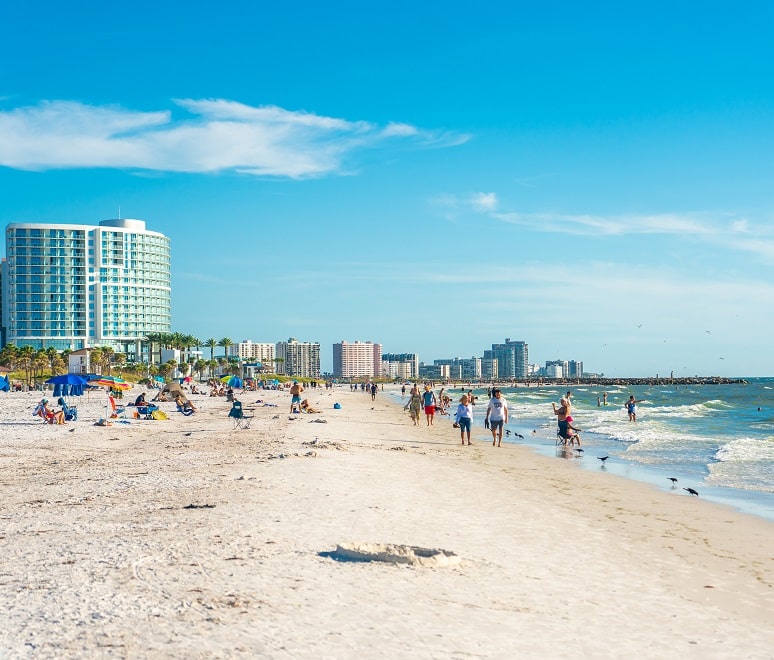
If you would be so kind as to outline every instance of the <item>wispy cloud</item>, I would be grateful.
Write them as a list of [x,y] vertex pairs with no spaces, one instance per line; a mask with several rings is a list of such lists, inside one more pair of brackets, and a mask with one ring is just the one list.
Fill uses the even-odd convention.
[[72,101],[45,101],[35,106],[21,107],[0,112],[0,165],[18,169],[39,170],[73,168],[126,168],[143,170],[206,173],[232,170],[259,176],[304,178],[338,174],[347,171],[345,161],[354,159],[359,150],[403,146],[418,148],[454,146],[467,140],[469,136],[425,129],[398,122],[382,126],[366,121],[353,121],[271,106],[255,107],[224,99],[178,99],[173,102],[187,114],[179,119],[171,110],[142,112],[115,106],[94,106]]

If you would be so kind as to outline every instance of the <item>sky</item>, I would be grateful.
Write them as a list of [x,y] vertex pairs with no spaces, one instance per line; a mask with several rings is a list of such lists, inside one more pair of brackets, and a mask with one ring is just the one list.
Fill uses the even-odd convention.
[[342,340],[379,342],[386,352],[417,352],[422,360],[477,356],[506,338],[528,342],[530,362],[581,360],[586,371],[609,376],[772,376],[774,320],[774,4],[767,2],[434,2],[148,2],[30,1],[0,4],[0,221],[93,224],[109,218],[136,218],[172,239],[173,331],[215,339],[320,341],[323,372],[332,367],[332,344]]

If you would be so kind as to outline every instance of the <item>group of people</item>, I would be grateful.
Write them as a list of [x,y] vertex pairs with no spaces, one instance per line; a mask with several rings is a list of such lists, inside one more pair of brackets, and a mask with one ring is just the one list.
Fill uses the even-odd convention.
[[52,410],[49,406],[49,401],[47,398],[43,398],[37,405],[33,413],[33,415],[41,417],[47,424],[65,424],[65,413],[63,409],[57,410]]
[[[418,385],[414,384],[409,393],[409,398],[403,409],[408,410],[414,426],[419,425],[422,411],[424,411],[427,427],[433,426],[436,412],[447,415],[444,403],[448,406],[451,400],[442,388],[437,398],[430,385],[424,385],[424,391],[420,392]],[[504,426],[508,424],[508,409],[506,400],[502,396],[501,390],[494,388],[485,415],[485,427],[491,429],[493,440],[493,446],[501,446]],[[462,394],[456,411],[453,426],[460,429],[461,444],[471,445],[471,430],[473,414],[474,399],[472,392]]]

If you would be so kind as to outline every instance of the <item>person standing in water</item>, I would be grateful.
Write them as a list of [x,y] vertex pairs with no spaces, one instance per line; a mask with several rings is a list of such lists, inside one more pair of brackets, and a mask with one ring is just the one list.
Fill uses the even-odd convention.
[[641,403],[641,401],[635,399],[634,395],[631,395],[628,401],[623,405],[626,407],[630,423],[631,422],[636,422],[636,404]]

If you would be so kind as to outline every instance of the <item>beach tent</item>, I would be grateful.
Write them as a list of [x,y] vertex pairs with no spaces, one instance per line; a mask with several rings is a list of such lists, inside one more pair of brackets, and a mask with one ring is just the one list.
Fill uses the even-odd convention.
[[165,384],[162,389],[161,392],[162,395],[168,394],[174,397],[178,395],[185,397],[180,385],[177,381],[173,381]]
[[0,376],[0,391],[3,391],[8,392],[10,388],[10,385],[8,380],[7,377]]

